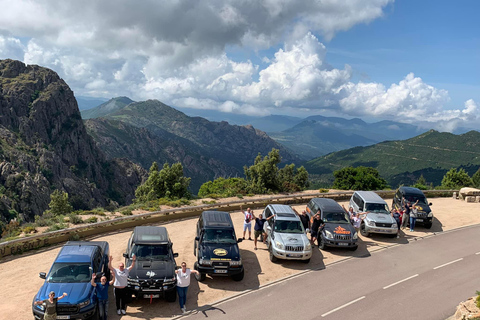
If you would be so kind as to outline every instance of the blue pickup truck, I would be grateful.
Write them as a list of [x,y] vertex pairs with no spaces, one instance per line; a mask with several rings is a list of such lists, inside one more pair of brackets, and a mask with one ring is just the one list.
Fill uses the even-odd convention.
[[109,243],[104,241],[92,242],[69,241],[62,248],[58,254],[48,274],[44,272],[40,272],[39,277],[46,280],[34,298],[32,304],[32,309],[35,319],[43,319],[44,313],[44,305],[34,305],[35,301],[47,299],[49,291],[54,291],[59,297],[64,291],[68,295],[57,303],[57,319],[97,319],[98,315],[97,298],[96,299],[95,289],[91,284],[92,274],[96,274],[98,279],[104,274],[109,280],[110,274],[108,267]]

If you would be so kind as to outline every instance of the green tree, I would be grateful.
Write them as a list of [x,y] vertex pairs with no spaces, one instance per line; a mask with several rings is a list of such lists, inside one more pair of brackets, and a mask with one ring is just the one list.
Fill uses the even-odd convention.
[[441,185],[443,188],[452,189],[459,189],[459,188],[472,186],[473,184],[472,177],[471,179],[466,171],[462,168],[457,171],[457,169],[455,168],[451,168],[444,176],[442,180]]
[[479,168],[476,173],[474,173],[472,177],[473,187],[478,188],[480,188],[480,168]]
[[180,163],[176,163],[171,166],[166,162],[161,170],[159,170],[158,164],[154,161],[149,171],[149,176],[146,182],[138,187],[135,192],[136,197],[135,202],[145,202],[165,197],[171,199],[176,199],[186,197],[190,197],[188,190],[188,188],[191,178],[187,178],[183,176],[183,167]]
[[426,180],[423,175],[423,173],[418,179],[414,185],[412,186],[421,190],[425,190],[429,189],[429,186],[428,188]]
[[300,168],[296,169],[294,164],[290,164],[279,170],[278,169],[278,174],[277,179],[279,186],[279,191],[290,192],[303,190],[307,188],[309,184],[308,177],[308,173],[306,169],[302,166]]
[[241,178],[230,178],[226,179],[222,177],[220,177],[212,181],[209,181],[203,184],[200,188],[198,194],[199,197],[206,197],[210,195],[214,195],[222,197],[231,197],[235,196],[239,194],[246,195],[246,187],[247,187],[245,179]]
[[277,180],[278,164],[282,161],[278,149],[273,149],[262,159],[260,152],[256,158],[253,165],[249,167],[244,166],[244,171],[247,183],[247,187],[251,193],[263,194],[274,191],[279,190],[278,178]]
[[346,190],[380,190],[384,189],[388,187],[386,180],[381,177],[378,172],[375,168],[361,166],[356,168],[351,167],[347,167],[340,170],[334,171],[334,176],[335,178],[333,188],[337,189]]
[[51,209],[47,210],[47,211],[55,216],[64,214],[68,214],[72,212],[74,210],[69,202],[69,200],[68,193],[61,191],[57,189],[50,196],[51,202],[50,200],[49,207]]

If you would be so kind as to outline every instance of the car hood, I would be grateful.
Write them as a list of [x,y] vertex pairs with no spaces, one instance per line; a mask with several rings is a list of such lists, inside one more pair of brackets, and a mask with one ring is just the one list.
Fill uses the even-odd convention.
[[283,244],[287,246],[302,245],[304,246],[309,242],[305,234],[294,234],[276,233],[275,236],[275,241],[276,241],[280,240]]
[[418,210],[418,212],[430,213],[431,211],[431,209],[428,204],[417,204],[416,206]]
[[49,292],[54,291],[56,297],[60,297],[63,293],[67,293],[67,296],[61,299],[58,303],[61,304],[77,304],[84,301],[88,299],[92,293],[93,287],[90,282],[82,283],[53,283],[45,282],[38,292],[36,296],[35,300],[41,300],[48,299]]
[[395,221],[391,215],[383,213],[375,213],[371,212],[366,215],[366,218],[369,220],[381,223],[392,223]]
[[240,256],[239,249],[237,244],[228,244],[208,243],[204,243],[200,245],[200,258],[208,259],[213,260],[217,259],[222,260],[239,260]]
[[324,230],[328,230],[334,234],[352,235],[356,232],[353,226],[349,223],[345,223],[341,224],[337,223],[325,223]]
[[146,279],[152,278],[154,279],[173,278],[175,275],[175,268],[176,266],[174,261],[164,261],[166,260],[159,261],[141,260],[137,260],[134,266],[129,273],[129,278]]

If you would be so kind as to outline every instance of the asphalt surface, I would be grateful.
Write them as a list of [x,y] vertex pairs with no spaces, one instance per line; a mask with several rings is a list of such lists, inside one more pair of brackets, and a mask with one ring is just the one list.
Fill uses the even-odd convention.
[[474,295],[476,290],[480,290],[480,225],[450,231],[374,252],[368,257],[353,258],[329,265],[324,270],[312,270],[260,288],[253,291],[248,291],[236,296],[192,312],[184,317],[190,319],[297,319],[333,319],[445,319],[453,314],[458,303]]

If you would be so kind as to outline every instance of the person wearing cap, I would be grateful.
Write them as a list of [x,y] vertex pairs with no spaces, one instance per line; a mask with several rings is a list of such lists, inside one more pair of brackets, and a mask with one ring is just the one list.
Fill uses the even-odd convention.
[[96,288],[96,291],[98,302],[99,318],[102,320],[107,320],[108,312],[108,291],[109,285],[113,285],[115,278],[114,273],[112,273],[112,278],[109,283],[105,275],[101,277],[99,284],[95,283],[96,274],[92,274],[91,285]]
[[48,299],[40,300],[35,302],[34,304],[37,305],[44,304],[45,306],[44,320],[56,320],[57,318],[57,312],[56,308],[57,304],[57,301],[62,299],[67,296],[67,293],[63,293],[60,297],[56,298],[55,296],[55,292],[51,291],[49,294]]
[[119,315],[123,314],[124,316],[126,313],[126,305],[128,294],[128,288],[126,288],[128,283],[128,278],[130,270],[135,266],[136,257],[133,253],[132,258],[132,264],[127,268],[125,268],[124,263],[121,262],[118,269],[112,267],[112,262],[113,258],[111,255],[109,258],[108,268],[111,270],[114,275],[115,280],[113,285],[114,287],[114,293],[116,302],[117,314]]

